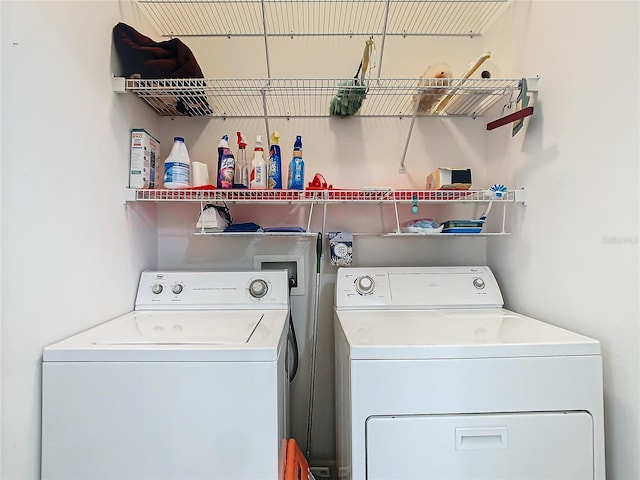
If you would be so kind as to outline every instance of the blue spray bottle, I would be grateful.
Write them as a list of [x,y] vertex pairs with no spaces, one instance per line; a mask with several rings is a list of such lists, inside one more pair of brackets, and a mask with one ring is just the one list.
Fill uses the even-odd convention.
[[293,153],[293,157],[289,165],[288,174],[288,189],[304,190],[304,162],[302,156],[302,141],[301,136],[297,136],[294,144]]
[[277,131],[274,131],[271,136],[271,141],[268,171],[268,189],[282,189],[281,159],[281,152],[279,144],[279,135]]

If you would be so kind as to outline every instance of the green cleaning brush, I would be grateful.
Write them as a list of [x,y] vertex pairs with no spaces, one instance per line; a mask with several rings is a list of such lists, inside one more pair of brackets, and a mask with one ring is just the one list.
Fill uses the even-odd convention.
[[337,116],[348,116],[356,114],[359,110],[367,94],[368,88],[365,81],[365,76],[369,66],[370,60],[374,47],[372,36],[366,41],[362,59],[357,71],[353,79],[344,80],[340,82],[338,92],[332,99],[330,105],[330,114]]

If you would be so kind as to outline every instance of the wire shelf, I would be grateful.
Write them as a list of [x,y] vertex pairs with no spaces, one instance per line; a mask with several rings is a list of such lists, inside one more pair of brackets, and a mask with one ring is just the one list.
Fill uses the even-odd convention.
[[312,203],[324,200],[324,191],[286,190],[259,190],[237,189],[229,190],[215,189],[211,190],[189,189],[128,189],[127,199],[132,201],[177,202],[215,202],[248,203],[256,202],[265,203]]
[[498,199],[487,194],[486,190],[398,190],[388,189],[372,190],[364,189],[362,190],[325,190],[326,195],[324,200],[327,202],[363,202],[386,203],[439,202],[461,203],[488,202],[494,201],[499,202],[517,202],[516,191],[508,191],[502,198]]
[[[308,117],[329,117],[329,107],[332,99],[340,89],[345,92],[359,87],[352,85],[343,85],[344,79],[317,79],[160,79],[156,80],[130,79],[121,79],[125,90],[134,93],[149,104],[160,116],[206,116],[224,118],[242,117],[277,118]],[[371,80],[362,107],[356,116],[363,117],[401,117],[413,115],[416,95],[433,96],[439,99],[445,95],[453,95],[452,99],[437,116],[481,116],[499,100],[519,90],[521,79],[438,79],[389,78]]]
[[263,232],[265,231],[251,232],[203,232],[198,230],[194,232],[194,235],[199,236],[218,236],[231,237],[235,236],[240,237],[317,237],[317,232],[275,232],[271,231]]
[[377,203],[445,202],[461,203],[512,202],[524,201],[516,194],[520,191],[509,191],[501,198],[497,199],[491,196],[484,190],[406,190],[381,189],[377,190],[363,189],[328,190],[224,190],[220,189],[208,190],[182,189],[127,189],[127,201],[179,202],[217,202],[240,203],[297,203],[301,204],[318,203],[366,202]]
[[424,237],[433,238],[460,237],[475,237],[506,236],[511,234],[508,232],[491,232],[469,233],[420,233],[390,232],[388,233],[354,233],[353,236],[370,236],[393,237],[415,237],[426,238]]
[[465,36],[482,35],[491,24],[504,10],[508,4],[508,0],[137,0],[138,5],[150,21],[164,37],[210,36],[214,37],[287,36],[383,35],[400,36],[426,36],[430,35]]

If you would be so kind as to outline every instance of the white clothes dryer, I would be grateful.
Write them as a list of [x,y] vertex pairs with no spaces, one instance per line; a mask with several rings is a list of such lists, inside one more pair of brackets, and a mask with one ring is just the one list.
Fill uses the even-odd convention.
[[497,281],[488,267],[401,267],[393,268],[339,268],[336,286],[335,328],[338,478],[352,480],[605,480],[602,362],[598,341],[504,309],[502,296]]
[[42,479],[110,479],[148,479],[271,480],[283,477],[288,429],[288,398],[289,392],[287,342],[289,306],[287,271],[263,271],[259,272],[142,272],[134,311],[48,347],[43,352],[42,417]]

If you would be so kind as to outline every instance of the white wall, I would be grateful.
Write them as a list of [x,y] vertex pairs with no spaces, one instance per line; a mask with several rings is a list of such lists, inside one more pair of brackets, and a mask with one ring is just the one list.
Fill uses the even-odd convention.
[[154,208],[123,205],[123,188],[127,183],[129,129],[137,125],[153,126],[158,119],[136,99],[113,94],[110,81],[112,64],[111,29],[127,12],[126,2],[2,2],[2,176],[1,194],[2,216],[2,360],[2,479],[39,479],[40,413],[40,364],[42,347],[132,309],[139,271],[155,264],[157,253]]
[[[0,373],[2,370],[2,357],[1,353],[2,337],[2,314],[3,310],[2,305],[2,241],[1,243],[2,235],[2,197],[0,194]],[[2,437],[1,433],[2,427],[2,384],[0,380],[0,473],[2,472]],[[1,153],[2,151],[2,119],[0,114],[0,160],[2,157]],[[0,165],[0,186],[2,183],[2,169]],[[0,25],[2,25],[2,10],[0,7]],[[2,90],[2,77],[0,74],[0,93]],[[0,94],[0,113],[2,110],[2,97]],[[0,374],[0,378],[1,380],[1,373]]]
[[505,184],[526,186],[530,201],[523,214],[512,220],[517,223],[512,236],[490,243],[488,257],[501,283],[509,307],[601,340],[604,362],[606,453],[608,479],[633,480],[640,478],[638,456],[640,416],[639,405],[640,356],[638,256],[639,181],[639,64],[640,54],[639,29],[640,12],[638,2],[533,2],[516,2],[486,38],[497,54],[509,59],[510,74],[541,75],[541,91],[526,132],[511,139],[508,126],[488,134],[488,168],[503,173]]
[[[397,171],[408,126],[408,119],[316,119],[271,121],[270,127],[281,132],[285,166],[295,134],[303,134],[307,173],[322,172],[337,188],[370,185],[421,187],[425,177],[435,166],[472,165],[477,186],[488,186],[498,176],[511,186],[525,186],[530,192],[530,205],[513,216],[514,236],[496,241],[488,247],[484,239],[442,240],[357,238],[356,262],[360,265],[420,265],[490,263],[496,270],[511,307],[601,339],[605,356],[609,479],[639,478],[637,460],[630,450],[638,444],[637,199],[638,10],[636,2],[517,2],[488,37],[471,39],[395,39],[385,48],[385,76],[417,76],[427,64],[447,60],[457,73],[487,47],[494,52],[490,66],[495,75],[543,75],[542,92],[528,130],[512,140],[505,127],[487,134],[483,119],[418,120],[409,151],[406,176]],[[313,241],[247,240],[246,244],[189,235],[198,214],[192,205],[169,205],[155,206],[122,203],[122,188],[127,182],[129,128],[143,126],[159,134],[165,154],[173,134],[184,134],[193,159],[213,164],[218,137],[242,129],[249,141],[265,127],[260,120],[157,119],[136,97],[111,93],[110,74],[117,69],[111,46],[111,27],[122,20],[153,37],[151,29],[126,1],[82,2],[2,2],[2,191],[1,195],[2,267],[2,479],[38,478],[39,461],[40,357],[43,346],[131,309],[139,272],[146,267],[251,268],[253,253],[306,252],[308,295],[294,299],[294,317],[305,348],[315,291]],[[318,39],[281,39],[272,49],[272,76],[352,76],[362,50],[361,39],[328,40],[326,56],[303,54],[317,51]],[[331,335],[333,271],[325,262],[321,284],[319,363],[313,457],[318,462],[333,458],[332,341]],[[207,76],[265,76],[260,50],[252,50],[252,41],[228,39],[214,41],[214,46],[188,39]],[[385,231],[392,225],[388,208],[382,215],[377,207],[342,208],[331,206],[326,230]],[[308,348],[303,349],[302,373],[294,387],[294,436],[305,439]],[[299,222],[304,213],[250,207],[233,210],[240,220]],[[616,67],[616,89],[609,88],[592,65],[600,57]],[[604,168],[616,173],[621,190],[601,189]],[[445,220],[454,212],[422,207],[419,215]],[[585,277],[603,294],[577,289]],[[610,235],[632,243],[611,243],[605,226],[617,225]],[[605,90],[611,106],[601,99]],[[412,218],[405,208],[402,219]]]

